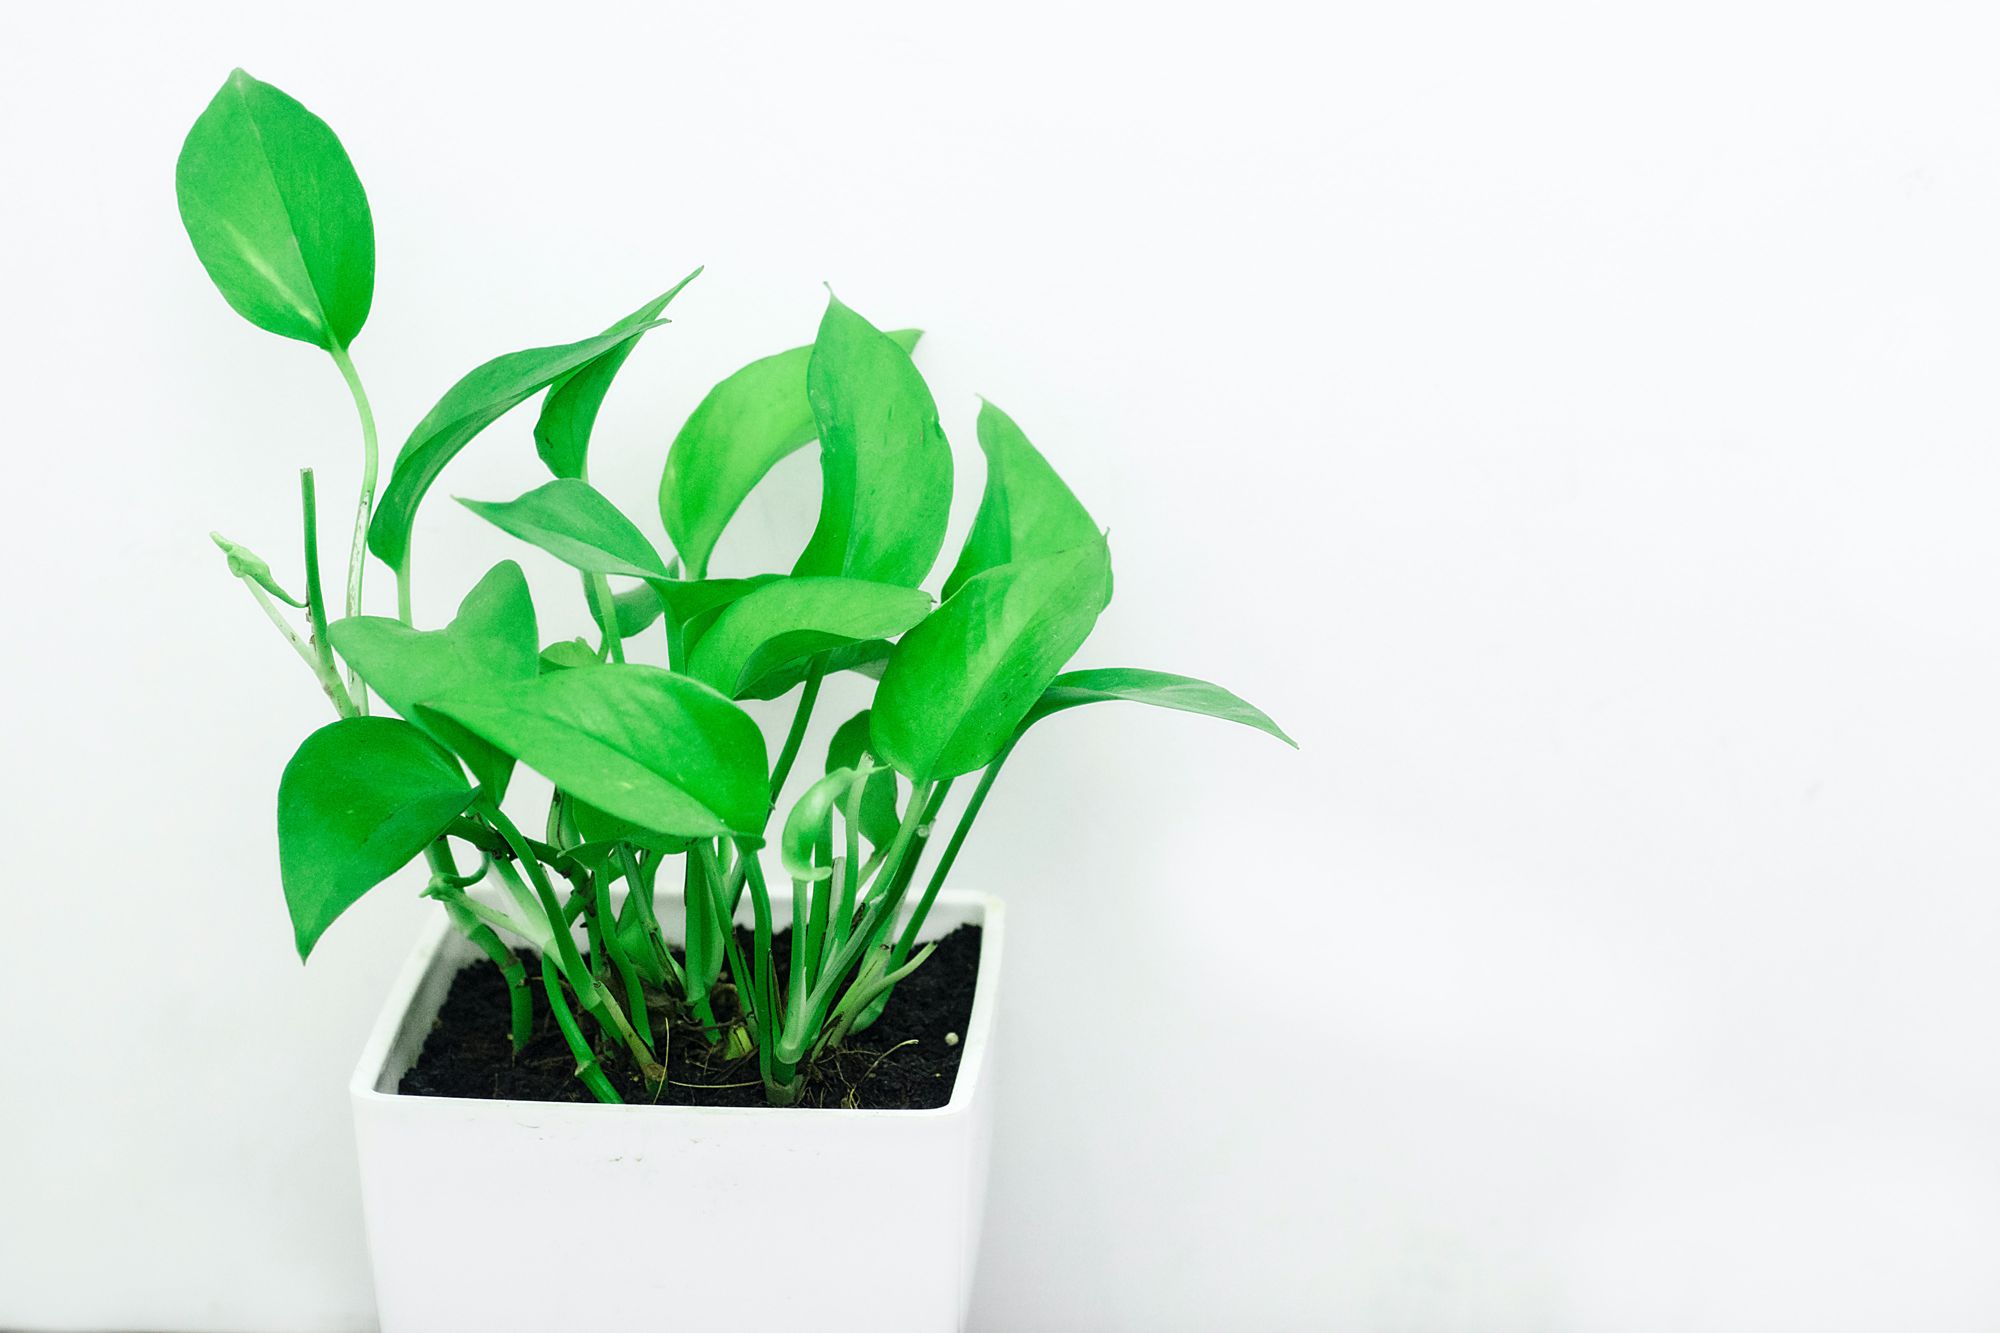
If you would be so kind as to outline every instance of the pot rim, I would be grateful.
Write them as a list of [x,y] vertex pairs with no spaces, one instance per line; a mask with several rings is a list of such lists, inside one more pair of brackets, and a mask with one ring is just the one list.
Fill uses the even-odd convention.
[[[444,1113],[462,1117],[470,1107],[490,1108],[493,1115],[513,1117],[531,1116],[544,1123],[552,1117],[677,1116],[700,1118],[813,1116],[843,1119],[937,1119],[966,1114],[986,1061],[998,999],[1005,907],[1001,898],[976,890],[945,888],[938,893],[934,907],[955,907],[967,912],[966,924],[979,924],[982,934],[972,1008],[962,1038],[964,1047],[950,1100],[939,1108],[900,1108],[720,1107],[627,1103],[617,1104],[407,1095],[381,1089],[384,1073],[401,1039],[409,1010],[454,933],[447,915],[441,910],[420,931],[416,943],[388,991],[348,1084],[356,1108],[394,1106],[408,1115],[427,1104]],[[792,895],[789,886],[771,886],[772,907],[789,906]],[[680,889],[656,890],[655,901],[678,903]]]

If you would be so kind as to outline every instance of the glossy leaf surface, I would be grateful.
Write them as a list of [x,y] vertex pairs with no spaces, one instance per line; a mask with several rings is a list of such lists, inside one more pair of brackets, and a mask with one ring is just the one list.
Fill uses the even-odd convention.
[[808,366],[807,389],[821,444],[822,498],[818,523],[793,572],[803,576],[842,576],[915,586],[928,575],[941,548],[949,515],[953,464],[932,396],[905,350],[835,298],[830,298]]
[[1212,717],[1252,727],[1297,748],[1297,743],[1265,713],[1225,688],[1194,678],[1151,670],[1128,668],[1099,668],[1062,673],[1054,678],[1023,720],[1023,729],[1050,715],[1089,703],[1127,701]]
[[1108,549],[1101,539],[1067,552],[992,569],[970,579],[932,615],[904,636],[888,663],[874,702],[871,734],[874,751],[901,772],[919,782],[961,774],[984,766],[1006,743],[1052,679],[1084,641],[1112,592]]
[[372,301],[375,261],[374,231],[366,194],[340,141],[326,124],[289,95],[237,69],[229,77],[187,134],[176,168],[176,190],[182,222],[204,268],[230,305],[249,322],[274,333],[330,349],[349,345],[364,326]]
[[482,364],[454,384],[411,433],[398,454],[390,480],[380,499],[367,537],[370,550],[391,567],[400,567],[407,555],[416,511],[432,484],[461,449],[489,425],[534,394],[651,326],[635,330],[611,332],[575,343],[509,353]]
[[931,597],[918,589],[844,578],[794,578],[772,581],[727,605],[693,647],[687,672],[732,697],[744,697],[760,682],[780,671],[804,663],[814,655],[858,642],[896,636],[919,622],[930,611]]
[[459,503],[506,532],[541,549],[584,573],[667,579],[666,567],[649,541],[612,502],[584,481],[559,477],[511,501],[490,502],[461,499]]
[[473,793],[454,759],[414,726],[396,718],[360,717],[341,719],[309,735],[285,768],[278,789],[278,832],[282,882],[300,956],[305,959],[326,929],[355,901],[421,853],[469,803]]
[[[874,847],[887,847],[895,837],[900,823],[897,778],[893,769],[878,766],[869,776],[861,800],[859,825],[862,836]],[[841,725],[830,740],[825,771],[858,768],[863,759],[875,757],[870,744],[870,710],[863,709]]]
[[582,478],[586,476],[587,452],[595,422],[610,387],[646,329],[654,326],[663,309],[702,271],[698,269],[675,286],[607,329],[606,334],[628,333],[633,335],[550,385],[533,432],[539,457],[557,477]]
[[[692,578],[704,578],[714,546],[741,503],[776,463],[819,437],[806,385],[812,347],[807,345],[752,362],[717,384],[691,413],[670,447],[660,487],[660,511],[668,534]],[[915,347],[921,331],[903,329],[886,335],[906,353]]]
[[490,570],[464,599],[449,626],[437,631],[419,631],[390,618],[367,616],[345,618],[329,626],[329,642],[370,687],[397,712],[462,757],[479,782],[497,798],[505,792],[513,759],[447,719],[419,714],[417,705],[435,696],[478,684],[533,678],[539,671],[535,610],[523,572],[515,562],[505,560]]
[[585,670],[561,670],[529,680],[459,692],[427,704],[549,778],[562,791],[612,816],[650,830],[679,837],[759,835],[768,806],[768,769],[762,733],[743,710],[699,681],[648,665],[604,665]]
[[1004,564],[1053,554],[1087,544],[1100,535],[1096,522],[1009,416],[991,403],[982,402],[977,421],[978,440],[987,462],[987,476],[981,502],[958,561],[942,586],[947,599],[972,576]]

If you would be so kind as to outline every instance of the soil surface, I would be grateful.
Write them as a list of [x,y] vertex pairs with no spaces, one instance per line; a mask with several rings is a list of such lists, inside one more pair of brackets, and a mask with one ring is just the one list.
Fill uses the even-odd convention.
[[[980,952],[981,929],[968,924],[940,939],[933,954],[896,988],[878,1021],[809,1068],[799,1106],[916,1109],[942,1107],[952,1094],[971,1008]],[[540,984],[539,960],[526,955],[534,1005],[533,1038],[517,1057],[510,1051],[508,991],[498,969],[483,957],[467,964],[457,975],[417,1062],[404,1076],[397,1091],[405,1095],[567,1102],[595,1100],[574,1073],[575,1061],[557,1027]],[[731,1061],[705,1043],[699,1027],[684,1014],[655,1010],[654,1039],[663,1020],[672,1024],[667,1083],[656,1098],[646,1092],[632,1059],[622,1047],[599,1044],[599,1061],[626,1102],[741,1107],[767,1104],[754,1053]],[[736,1013],[733,994],[725,980],[714,998],[716,1015],[726,1021]],[[789,930],[774,936],[773,954],[782,977],[789,958]],[[587,1033],[596,1024],[578,1013]]]

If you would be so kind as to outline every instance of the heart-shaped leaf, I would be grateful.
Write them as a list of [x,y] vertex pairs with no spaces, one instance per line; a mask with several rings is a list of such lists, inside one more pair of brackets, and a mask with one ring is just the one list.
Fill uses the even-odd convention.
[[947,599],[966,581],[983,570],[1087,545],[1100,531],[1080,502],[1007,414],[983,400],[977,420],[978,439],[987,462],[987,476],[981,502],[959,559],[942,587]]
[[1061,673],[1053,679],[1022,722],[1022,731],[1044,717],[1075,707],[1096,702],[1127,701],[1218,718],[1261,730],[1296,749],[1298,744],[1262,711],[1226,689],[1199,679],[1151,670],[1128,668],[1101,668]]
[[425,709],[447,716],[544,775],[562,791],[617,818],[653,831],[680,837],[759,836],[768,808],[768,769],[762,733],[739,707],[701,682],[654,667],[624,664],[553,672],[533,679],[465,690],[427,703]]
[[667,568],[649,541],[612,502],[584,481],[559,477],[509,502],[488,502],[459,499],[465,507],[514,536],[536,546],[586,574],[611,574],[667,580]]
[[372,301],[375,261],[374,231],[366,194],[340,141],[326,124],[289,95],[237,69],[229,77],[187,134],[176,168],[176,188],[183,225],[202,264],[229,304],[248,321],[270,332],[327,348],[346,348],[363,329]]
[[323,933],[349,906],[424,850],[470,802],[473,792],[453,758],[410,723],[392,717],[343,718],[309,735],[286,766],[278,789],[278,832],[282,882],[300,956],[305,959]]
[[[690,415],[670,446],[659,492],[660,511],[667,531],[692,580],[704,578],[714,546],[741,503],[777,462],[813,441],[819,435],[807,389],[807,374],[813,348],[807,345],[752,362],[717,384]],[[886,335],[906,353],[915,347],[921,331],[903,329]]]
[[953,464],[930,392],[904,349],[838,300],[830,297],[807,369],[808,392],[821,444],[822,500],[818,523],[793,572],[803,576],[842,576],[915,586],[928,575],[942,546],[949,513]]
[[529,397],[628,340],[658,325],[648,324],[632,331],[613,331],[575,343],[509,353],[486,362],[460,379],[418,424],[398,454],[390,480],[380,498],[368,535],[369,549],[392,568],[401,568],[407,559],[412,526],[421,501],[451,459],[476,435]]
[[916,624],[931,610],[931,596],[918,589],[846,578],[793,578],[776,580],[754,590],[726,606],[691,651],[687,672],[732,697],[744,697],[762,680],[788,667],[803,663],[820,653],[857,642],[897,636]]
[[678,284],[613,325],[606,334],[633,333],[631,337],[553,383],[547,392],[534,432],[538,455],[556,476],[583,479],[587,473],[587,451],[596,419],[609,387],[639,341],[640,331],[652,327],[662,311],[702,270],[698,268]]
[[[878,766],[868,778],[861,800],[859,825],[862,836],[874,847],[887,847],[896,836],[901,818],[898,808],[898,784],[894,769]],[[864,757],[875,757],[870,746],[870,710],[863,709],[841,725],[830,740],[826,763],[826,772],[858,768]]]
[[887,762],[918,783],[973,771],[986,765],[1013,734],[1048,684],[1083,642],[1112,593],[1108,548],[1101,538],[1067,552],[992,569],[971,578],[935,612],[903,637],[890,659],[875,697],[871,729],[873,749]]
[[388,618],[370,616],[348,617],[328,628],[330,644],[377,694],[400,714],[463,758],[477,779],[497,800],[504,794],[514,760],[447,719],[421,715],[416,706],[431,697],[473,685],[534,677],[538,671],[537,632],[534,606],[523,572],[515,562],[503,561],[488,572],[462,602],[451,624],[439,631],[419,631]]

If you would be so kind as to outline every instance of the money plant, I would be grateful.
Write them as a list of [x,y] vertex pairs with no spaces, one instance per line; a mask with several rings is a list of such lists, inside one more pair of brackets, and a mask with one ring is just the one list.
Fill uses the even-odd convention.
[[[867,1027],[926,953],[919,932],[1009,754],[1042,719],[1081,705],[1121,699],[1225,718],[1290,741],[1265,714],[1218,686],[1153,670],[1066,668],[1113,593],[1109,546],[1097,523],[1008,414],[982,402],[974,429],[987,466],[977,517],[933,596],[925,587],[944,548],[955,463],[936,406],[911,357],[917,331],[884,331],[832,298],[811,343],[754,361],[713,387],[671,439],[656,498],[670,556],[590,480],[589,447],[600,407],[636,344],[653,329],[693,274],[590,337],[498,355],[464,374],[407,434],[382,485],[376,423],[352,354],[374,298],[374,234],[368,197],[336,134],[297,100],[236,70],[188,132],[175,173],[180,215],[198,258],[227,302],[254,326],[323,349],[352,393],[362,461],[343,585],[324,582],[313,471],[300,473],[301,551],[290,580],[254,552],[216,535],[230,569],[308,669],[336,716],[301,742],[277,786],[281,884],[302,960],[347,907],[413,861],[428,865],[427,894],[506,977],[517,1051],[546,1004],[597,1099],[619,1101],[606,1065],[624,1060],[657,1092],[674,1024],[755,1064],[772,1105],[795,1103],[815,1059]],[[500,418],[534,399],[533,447],[549,477],[513,499],[461,501],[530,556],[569,567],[596,634],[544,643],[523,568],[503,558],[466,593],[448,624],[418,626],[411,595],[416,518],[451,461]],[[718,574],[709,564],[724,527],[774,464],[817,440],[823,487],[818,519],[790,570]],[[841,671],[874,679],[873,701],[834,731],[824,767],[778,815],[825,679]],[[510,780],[525,765],[554,790],[528,832],[507,811]],[[775,748],[740,701],[796,698]],[[368,614],[363,596],[371,559],[395,582],[395,616]],[[680,885],[681,948],[670,947],[655,898],[661,882]],[[792,881],[788,921],[777,921],[765,856]],[[784,964],[773,936],[788,924]]]

